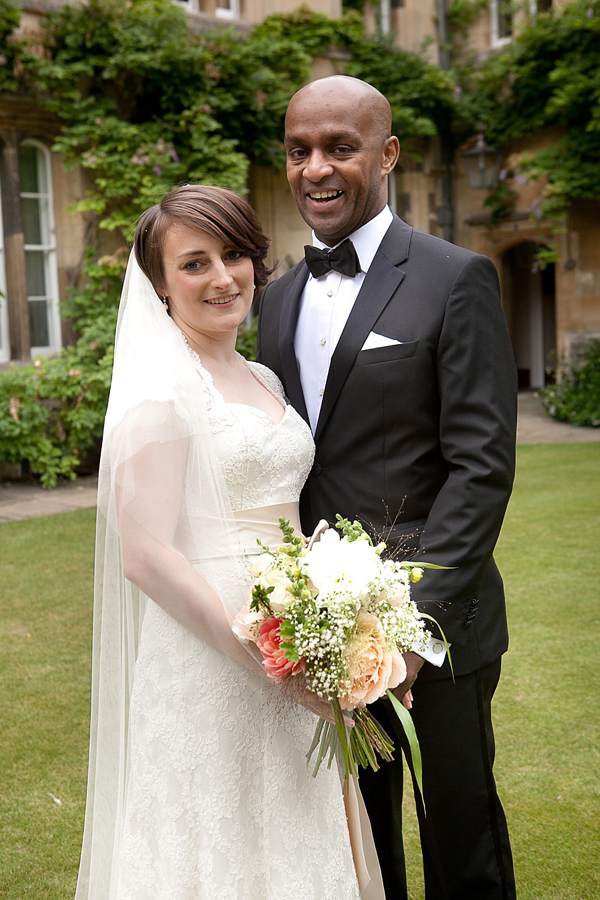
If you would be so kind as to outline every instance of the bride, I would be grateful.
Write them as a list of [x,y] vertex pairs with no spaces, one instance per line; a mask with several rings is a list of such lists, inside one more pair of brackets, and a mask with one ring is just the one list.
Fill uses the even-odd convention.
[[235,350],[236,332],[269,274],[264,262],[268,243],[250,206],[233,192],[216,187],[186,186],[175,189],[140,218],[124,285],[116,337],[114,374],[105,426],[98,503],[90,768],[84,839],[76,900],[274,900],[286,896],[299,900],[358,900],[359,893],[338,773],[323,766],[314,780],[305,762],[318,714],[326,716],[330,708],[295,679],[280,685],[268,680],[260,663],[231,631],[231,619],[247,600],[249,559],[258,551],[256,536],[273,545],[281,542],[277,521],[282,514],[298,528],[297,500],[315,453],[309,428],[285,401],[279,380],[264,366],[246,362]]

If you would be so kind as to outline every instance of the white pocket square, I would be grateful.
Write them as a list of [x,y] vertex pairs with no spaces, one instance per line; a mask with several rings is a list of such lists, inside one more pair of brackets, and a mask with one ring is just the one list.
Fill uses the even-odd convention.
[[398,345],[403,343],[399,341],[374,332],[371,332],[360,350],[369,350],[384,347]]

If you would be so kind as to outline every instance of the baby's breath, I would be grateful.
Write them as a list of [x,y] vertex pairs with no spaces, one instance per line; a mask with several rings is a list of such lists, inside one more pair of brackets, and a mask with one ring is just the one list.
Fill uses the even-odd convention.
[[[288,521],[280,518],[284,544],[274,550],[259,542],[261,552],[249,568],[255,577],[249,608],[238,615],[239,639],[260,642],[260,623],[274,615],[279,623],[279,646],[289,671],[304,671],[308,689],[330,702],[335,718],[336,725],[319,724],[309,756],[320,745],[315,775],[325,754],[333,747],[343,761],[345,775],[356,774],[358,765],[378,768],[376,754],[391,760],[392,747],[366,709],[360,709],[365,673],[391,652],[396,680],[392,685],[390,675],[377,686],[367,703],[384,693],[389,683],[394,688],[400,677],[398,655],[413,650],[424,650],[428,637],[424,621],[410,595],[411,584],[423,576],[423,569],[381,557],[386,544],[375,546],[360,524],[337,516],[337,529],[325,530],[319,543],[307,550],[303,539],[296,536]],[[356,725],[348,735],[344,726],[341,703],[347,704],[349,696],[353,705],[343,707],[351,710]],[[367,652],[367,665],[351,661],[352,655]],[[375,641],[375,651],[370,648],[369,641]],[[357,684],[362,693],[354,694]]]
[[[344,533],[341,542],[365,541],[370,549],[365,549],[373,578],[353,594],[353,580],[339,572],[339,561],[334,579],[327,580],[326,589],[319,591],[308,576],[310,551],[305,550],[302,540],[295,536],[287,520],[280,520],[284,544],[276,550],[261,549],[270,555],[272,567],[285,574],[290,602],[280,614],[282,647],[288,659],[303,660],[308,687],[323,698],[332,699],[342,695],[350,688],[345,656],[349,643],[357,631],[357,617],[361,606],[378,618],[383,628],[387,649],[397,649],[400,653],[425,648],[427,633],[424,622],[410,596],[411,572],[400,563],[380,558],[384,545],[374,546],[358,522],[351,523],[338,517],[338,528]],[[267,615],[274,613],[269,608],[270,589],[262,587],[258,578],[253,590],[252,608],[264,610]]]

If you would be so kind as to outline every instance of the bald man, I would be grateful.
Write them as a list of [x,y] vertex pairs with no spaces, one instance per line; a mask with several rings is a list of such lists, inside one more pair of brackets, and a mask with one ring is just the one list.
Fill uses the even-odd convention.
[[[500,659],[508,645],[503,585],[492,556],[512,487],[516,420],[516,372],[492,261],[412,228],[392,214],[387,204],[387,180],[398,159],[399,141],[391,133],[391,112],[387,100],[373,87],[357,79],[337,75],[310,83],[293,97],[287,111],[285,137],[288,180],[300,212],[314,232],[305,260],[265,289],[259,325],[259,358],[279,375],[294,406],[313,427],[317,456],[301,498],[302,524],[307,535],[322,517],[334,523],[336,514],[363,522],[370,532],[401,553],[452,568],[427,572],[413,593],[421,608],[435,617],[450,643],[455,680],[437,631],[424,654],[406,654],[408,678],[396,692],[410,706],[422,749],[426,818],[417,797],[427,900],[512,900],[515,890],[508,830],[491,771],[495,755],[490,705],[500,674]],[[407,898],[401,823],[402,763],[397,759],[361,776],[361,787],[372,823],[388,900]],[[400,744],[405,741],[387,701],[379,701],[374,713]]]

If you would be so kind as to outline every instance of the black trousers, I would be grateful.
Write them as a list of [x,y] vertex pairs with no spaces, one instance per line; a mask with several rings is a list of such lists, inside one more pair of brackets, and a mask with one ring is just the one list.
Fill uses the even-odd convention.
[[[491,701],[500,676],[499,661],[455,680],[417,680],[413,688],[413,708],[411,712],[421,747],[426,817],[416,791],[417,808],[423,857],[426,900],[515,900],[516,896],[511,850],[505,816],[497,793],[492,771],[495,751],[491,717]],[[362,770],[360,785],[371,822],[382,871],[387,900],[406,900],[407,894],[402,831],[402,810],[403,770],[399,744],[406,744],[403,731],[388,701],[383,700],[372,706],[372,711],[393,739],[397,748],[395,761],[381,764],[380,771]]]

